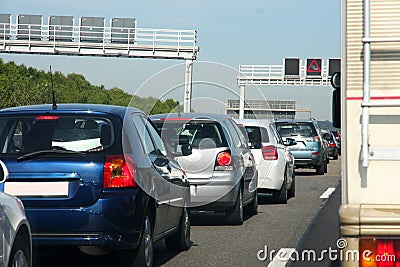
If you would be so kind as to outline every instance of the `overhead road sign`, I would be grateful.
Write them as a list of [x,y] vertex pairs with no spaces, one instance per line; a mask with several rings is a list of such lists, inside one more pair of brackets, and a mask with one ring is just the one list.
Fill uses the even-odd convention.
[[309,76],[321,76],[322,74],[322,67],[321,69],[322,63],[322,59],[318,58],[315,58],[311,59],[307,59],[306,62],[306,75]]
[[331,58],[330,60],[329,58],[328,69],[328,74],[331,78],[333,75],[334,74],[338,72],[341,72],[341,59],[337,58]]
[[49,19],[49,40],[62,41],[73,41],[73,33],[74,17],[72,16],[51,16]]
[[37,41],[41,40],[42,36],[41,33],[41,29],[43,20],[43,16],[41,15],[19,15],[17,25],[18,23],[18,28],[17,39],[22,39],[26,40],[27,39]]
[[285,58],[284,61],[284,76],[288,78],[291,77],[299,77],[300,75],[300,59],[298,58]]
[[135,37],[136,31],[135,33],[136,25],[136,19],[132,18],[112,18],[111,21],[111,42],[116,43],[134,43]]
[[11,14],[0,14],[0,38],[4,38],[9,39],[10,37],[10,32],[11,18]]
[[105,24],[105,18],[101,17],[83,17],[81,18],[80,31],[80,40],[84,42],[92,42],[101,43],[103,39],[104,30]]

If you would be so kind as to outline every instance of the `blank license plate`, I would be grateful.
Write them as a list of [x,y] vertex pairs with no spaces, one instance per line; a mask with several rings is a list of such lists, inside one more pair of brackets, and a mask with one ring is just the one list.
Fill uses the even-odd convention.
[[4,192],[18,197],[68,197],[68,182],[6,182],[4,186]]

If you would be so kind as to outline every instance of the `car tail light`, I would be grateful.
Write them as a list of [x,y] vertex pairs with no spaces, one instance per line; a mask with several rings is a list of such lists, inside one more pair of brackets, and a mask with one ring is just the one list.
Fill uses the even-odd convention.
[[278,158],[278,152],[276,147],[272,145],[268,145],[261,148],[262,152],[262,153],[264,160],[277,160]]
[[120,155],[115,155],[111,156],[107,156],[104,165],[104,177],[103,188],[115,188],[132,187],[136,187],[137,185],[135,180],[136,176],[136,165],[132,158],[128,156]]
[[320,154],[321,153],[317,151],[313,151],[312,154],[312,156],[319,156]]
[[41,116],[36,116],[36,120],[58,120],[59,118],[59,116],[51,115],[39,115]]
[[318,142],[319,141],[319,137],[318,136],[314,136],[314,142]]
[[329,145],[331,147],[335,147],[335,144],[332,142],[330,142]]
[[215,170],[233,170],[232,158],[231,157],[231,153],[228,149],[228,151],[225,151],[219,152],[216,159]]
[[369,238],[361,238],[359,244],[359,249],[360,267],[395,267],[400,266],[400,239],[392,238],[377,238],[371,237]]

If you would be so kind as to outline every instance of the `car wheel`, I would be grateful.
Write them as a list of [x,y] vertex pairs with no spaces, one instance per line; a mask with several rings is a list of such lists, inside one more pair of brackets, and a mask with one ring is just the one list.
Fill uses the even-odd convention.
[[136,256],[133,266],[142,266],[149,267],[153,265],[153,233],[152,228],[151,217],[147,214],[146,214],[144,223],[142,231],[142,236],[140,241],[139,250]]
[[295,174],[293,174],[292,180],[292,184],[290,189],[288,193],[288,197],[291,198],[295,197]]
[[338,159],[338,155],[339,153],[337,151],[336,153],[333,157],[333,160],[337,160]]
[[171,251],[185,251],[189,249],[190,245],[190,232],[191,226],[188,212],[186,206],[183,210],[178,231],[172,235],[166,238],[165,241],[167,249]]
[[287,171],[285,170],[284,180],[282,185],[281,189],[274,192],[273,193],[273,197],[276,203],[282,204],[286,204],[287,202],[288,197],[287,186]]
[[327,173],[328,171],[328,162],[325,162],[324,171],[324,173]]
[[240,186],[236,202],[234,207],[233,210],[226,214],[226,221],[228,224],[237,225],[242,225],[243,223],[243,197],[242,190],[241,186]]
[[259,191],[255,190],[253,199],[251,203],[247,206],[246,205],[247,211],[247,213],[250,215],[257,215],[258,213],[258,192]]
[[19,236],[17,236],[14,242],[13,248],[12,248],[10,256],[10,260],[8,266],[11,267],[29,267],[30,265],[28,259],[29,252],[29,248],[23,238]]
[[319,175],[323,175],[325,172],[325,162],[321,163],[323,164],[317,166],[316,169],[316,173]]

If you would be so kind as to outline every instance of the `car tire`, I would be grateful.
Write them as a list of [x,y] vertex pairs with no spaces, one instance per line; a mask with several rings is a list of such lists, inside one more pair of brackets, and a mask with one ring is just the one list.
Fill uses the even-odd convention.
[[258,192],[259,191],[255,190],[253,199],[250,204],[249,204],[246,206],[247,210],[247,214],[252,215],[250,216],[257,215],[258,213]]
[[29,260],[29,251],[30,251],[29,247],[21,236],[17,236],[15,240],[14,239],[14,244],[11,251],[8,267],[15,267],[19,266],[23,267],[27,267],[31,266]]
[[287,184],[287,171],[285,170],[284,180],[280,190],[274,191],[273,194],[274,201],[279,204],[286,204],[287,202],[288,196],[288,192],[286,188]]
[[292,184],[290,189],[288,193],[288,197],[291,198],[295,197],[295,174],[293,174],[292,180]]
[[337,160],[338,159],[338,155],[339,153],[337,151],[336,153],[333,157],[333,160]]
[[[146,214],[144,221],[141,238],[140,241],[139,249],[135,259],[134,262],[133,266],[140,266],[149,267],[153,266],[153,253],[154,255],[153,246],[153,236],[152,223],[150,214]],[[126,256],[129,258],[130,254]]]
[[228,224],[235,225],[242,225],[243,223],[244,218],[243,211],[243,195],[241,186],[240,185],[236,202],[234,207],[233,210],[226,214],[226,221]]
[[328,162],[325,162],[324,171],[324,173],[327,173],[328,171]]
[[316,174],[321,175],[323,175],[325,172],[325,167],[326,165],[324,161],[321,165],[317,165],[316,168]]
[[191,226],[188,212],[186,207],[183,209],[178,231],[165,239],[166,248],[171,251],[185,251],[189,249],[190,247],[190,232]]

